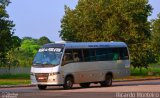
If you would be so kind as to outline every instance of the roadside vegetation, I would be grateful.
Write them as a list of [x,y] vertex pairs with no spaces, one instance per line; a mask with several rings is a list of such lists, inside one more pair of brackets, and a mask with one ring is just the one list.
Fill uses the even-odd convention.
[[19,85],[30,84],[30,74],[1,74],[0,77],[0,85]]
[[30,78],[30,74],[1,74],[0,77],[0,79],[18,79],[16,80],[20,79],[24,79],[29,80]]
[[140,68],[142,69],[131,67],[131,76],[160,76],[160,66],[150,66],[147,68]]
[[0,79],[0,86],[7,85],[29,85],[30,84],[30,80],[28,79]]
[[20,47],[13,49],[12,49],[7,53],[5,61],[7,63],[0,62],[0,67],[9,67],[7,68],[14,67],[30,67],[32,63],[34,55],[35,55],[38,50],[41,46],[42,45],[46,43],[51,43],[51,41],[46,37],[44,36],[38,39],[35,39],[31,37],[25,37],[21,39],[21,43]]

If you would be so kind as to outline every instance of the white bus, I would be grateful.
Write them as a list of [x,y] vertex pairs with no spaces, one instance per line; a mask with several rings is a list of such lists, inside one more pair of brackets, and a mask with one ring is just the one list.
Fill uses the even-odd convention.
[[64,87],[64,89],[68,89],[72,88],[73,84],[80,84],[81,87],[89,87],[91,83],[100,83],[100,85],[104,87],[113,85],[112,84],[112,79],[115,78],[119,78],[127,76],[131,75],[130,74],[130,65],[129,54],[127,45],[123,42],[71,42],[67,43],[56,43],[46,44],[41,47],[38,51],[34,59],[33,64],[31,68],[31,82],[32,84],[36,84],[40,90],[44,90],[48,86],[60,86],[60,85]]

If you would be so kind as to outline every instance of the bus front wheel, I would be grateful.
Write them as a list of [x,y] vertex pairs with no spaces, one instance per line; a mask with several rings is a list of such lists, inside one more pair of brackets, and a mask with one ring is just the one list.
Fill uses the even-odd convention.
[[63,87],[65,89],[71,89],[73,85],[73,78],[69,76],[70,77],[66,77]]
[[40,90],[44,90],[48,87],[45,85],[38,85],[38,87]]
[[105,81],[101,82],[100,83],[102,87],[107,87],[112,86],[112,75],[108,74],[107,76],[106,74]]

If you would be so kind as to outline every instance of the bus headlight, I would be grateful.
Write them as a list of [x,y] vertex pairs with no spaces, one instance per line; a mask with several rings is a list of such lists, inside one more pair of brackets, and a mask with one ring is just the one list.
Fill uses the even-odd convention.
[[54,73],[49,73],[49,77],[50,76],[56,75],[61,73],[59,72],[52,72]]
[[49,77],[50,76],[54,75],[54,73],[49,73]]

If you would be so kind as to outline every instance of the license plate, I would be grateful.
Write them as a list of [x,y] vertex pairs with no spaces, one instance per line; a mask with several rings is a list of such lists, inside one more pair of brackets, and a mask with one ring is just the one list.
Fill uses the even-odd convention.
[[44,77],[40,77],[37,79],[41,80],[46,79]]

